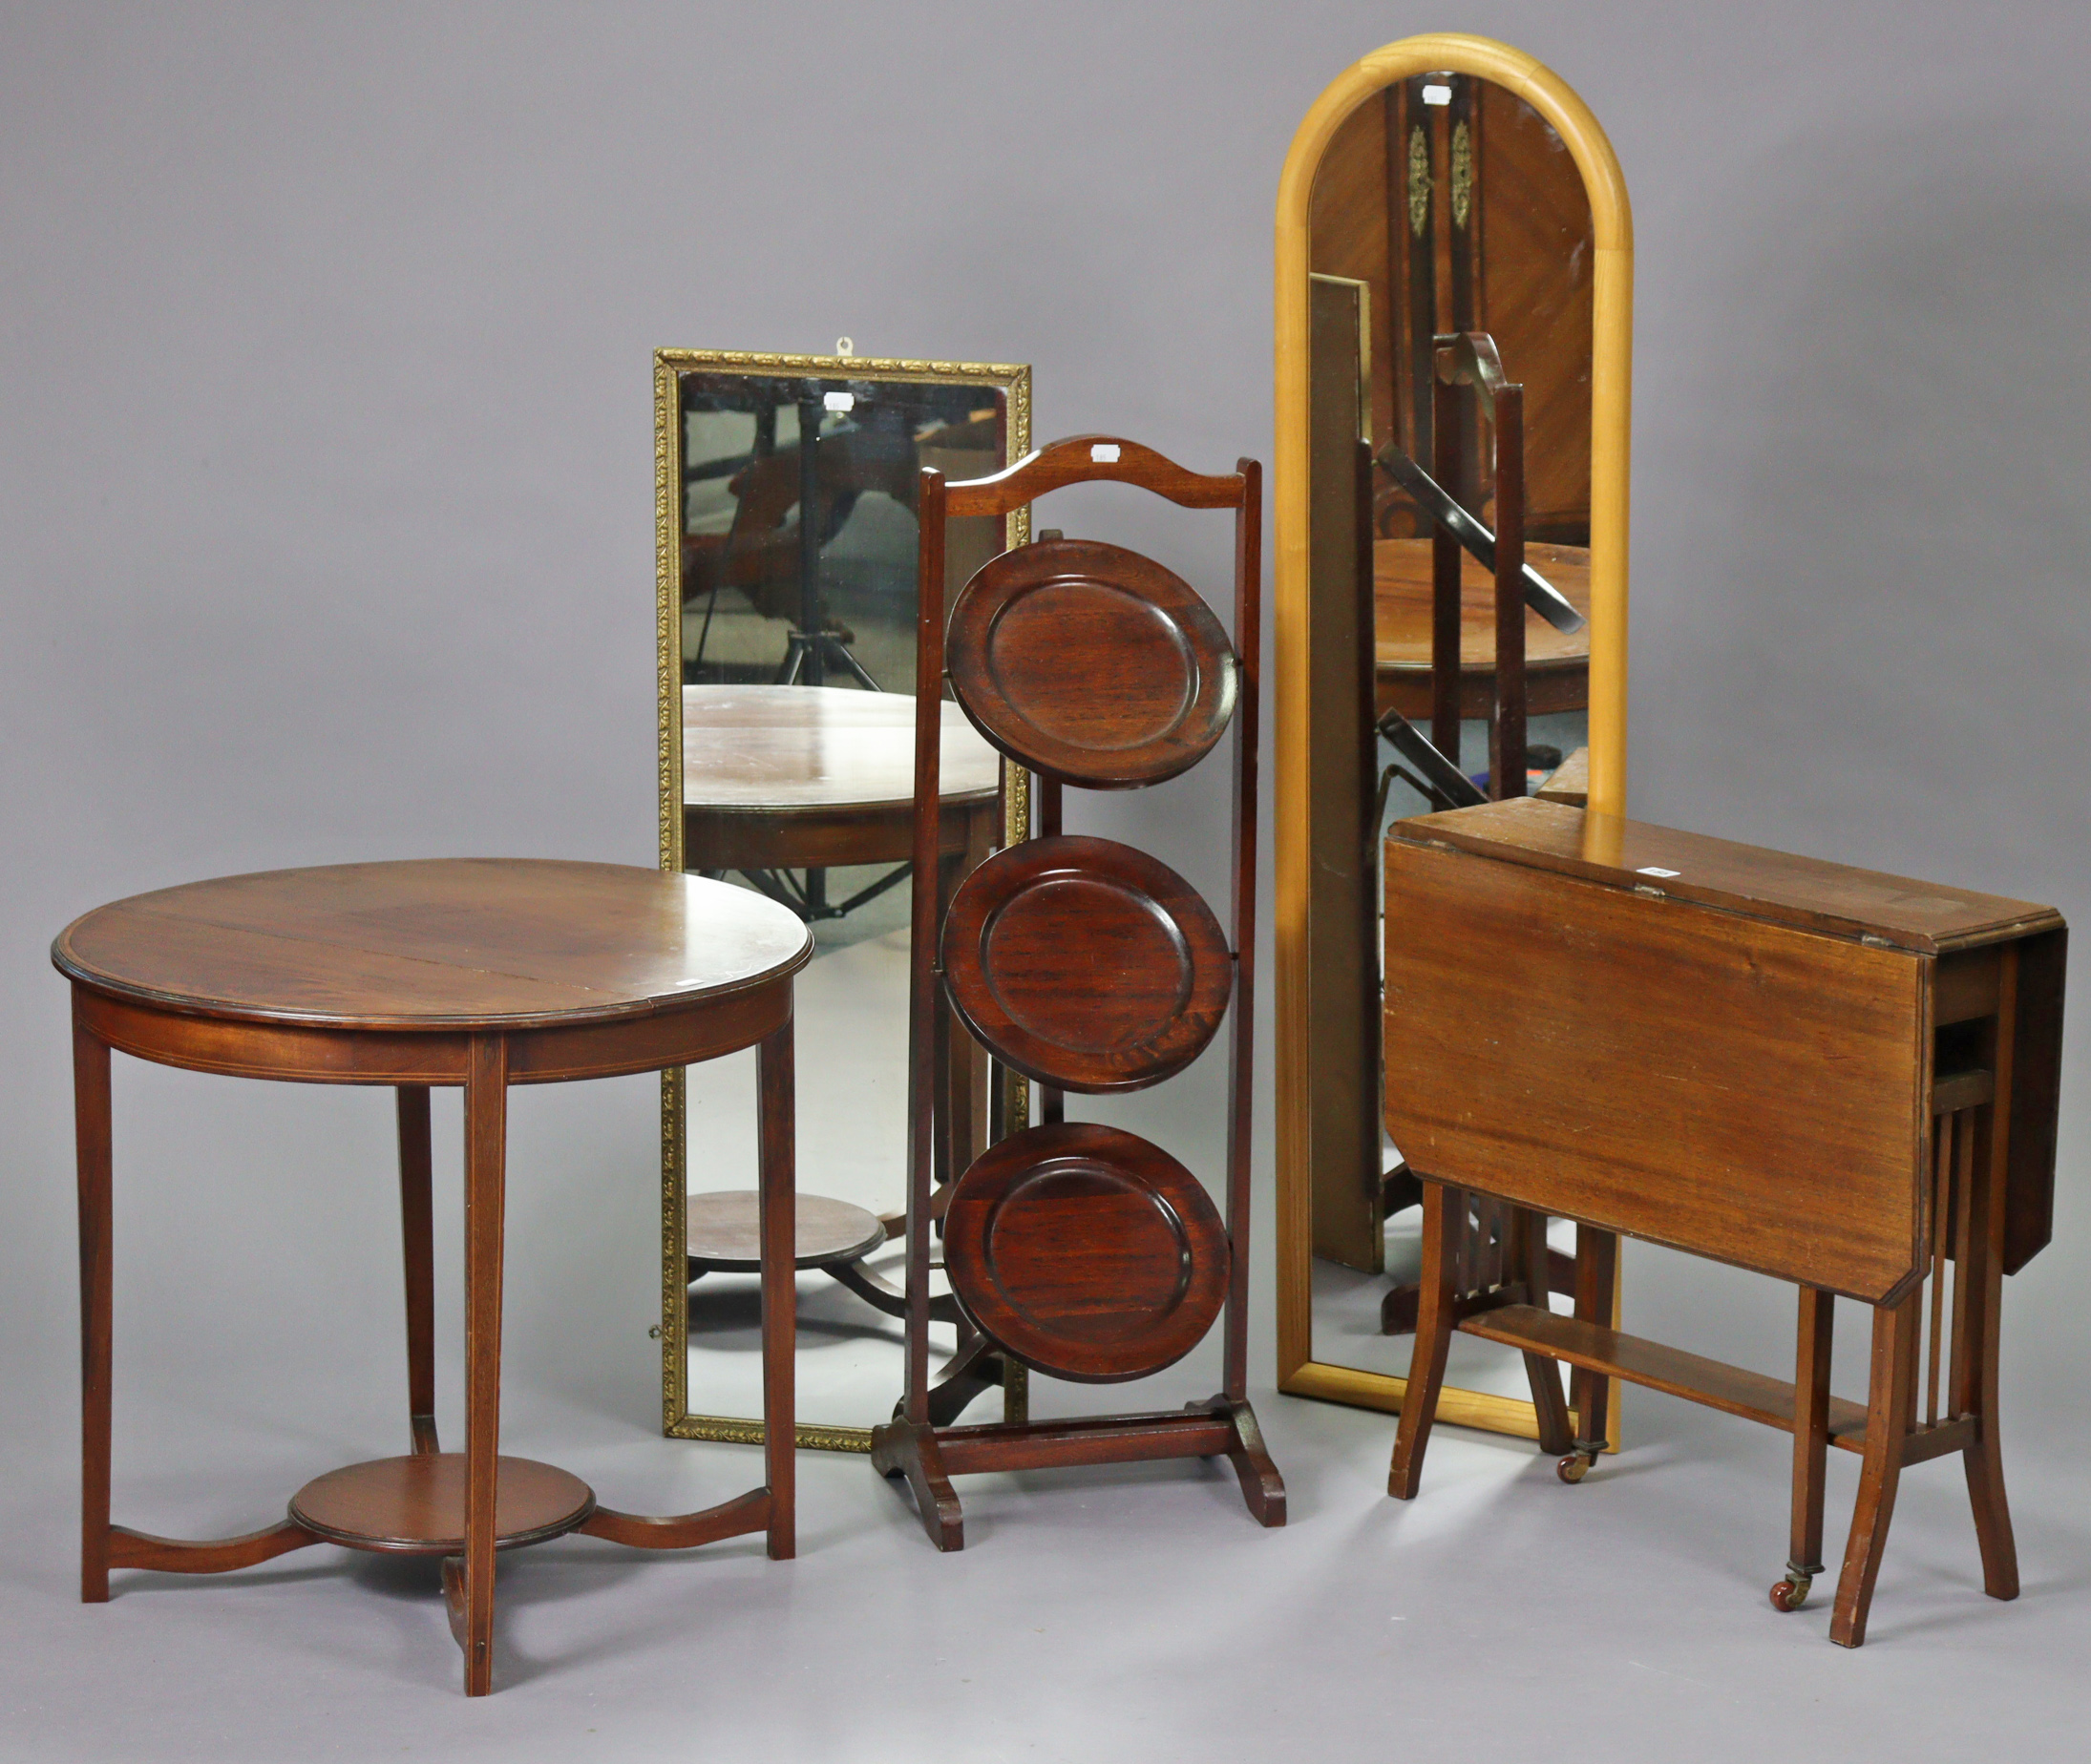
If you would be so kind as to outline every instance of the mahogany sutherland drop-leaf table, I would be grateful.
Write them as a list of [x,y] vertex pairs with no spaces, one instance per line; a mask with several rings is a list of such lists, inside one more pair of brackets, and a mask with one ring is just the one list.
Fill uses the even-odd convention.
[[[470,1695],[491,1690],[495,1552],[576,1531],[642,1548],[681,1548],[762,1529],[774,1560],[793,1554],[792,979],[812,955],[807,930],[786,908],[719,882],[621,866],[532,860],[440,860],[337,866],[237,876],[143,894],[87,914],[56,938],[53,960],[73,984],[83,1335],[83,1601],[106,1601],[111,1567],[220,1573],[323,1541],[378,1552],[437,1555]],[[240,1077],[396,1086],[407,1297],[411,1454],[329,1471],[297,1492],[283,1522],[240,1538],[197,1542],[152,1537],[110,1522],[112,1248],[111,1047],[163,1064]],[[763,1350],[767,1435],[765,1484],[711,1508],[672,1518],[641,1517],[600,1506],[584,1482],[549,1465],[497,1456],[507,1086],[628,1074],[702,1061],[751,1046],[759,1048]],[[466,1451],[440,1453],[434,1417],[429,1086],[462,1085],[465,1093]]]

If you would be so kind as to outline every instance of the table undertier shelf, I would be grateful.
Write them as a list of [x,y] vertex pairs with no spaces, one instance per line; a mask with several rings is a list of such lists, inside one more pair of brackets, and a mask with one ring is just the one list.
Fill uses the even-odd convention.
[[[353,1548],[385,1553],[437,1555],[461,1553],[465,1540],[466,1458],[459,1452],[380,1459],[334,1470],[306,1484],[289,1502],[291,1521],[327,1541]],[[597,1509],[593,1490],[569,1473],[538,1461],[503,1456],[496,1460],[496,1548],[506,1549],[545,1541],[581,1526]]]
[[[1794,1428],[1795,1397],[1792,1384],[1594,1323],[1524,1305],[1510,1305],[1463,1317],[1459,1331],[1525,1351],[1536,1352],[1595,1373],[1652,1388],[1791,1433]],[[1966,1446],[1975,1438],[1974,1417],[1961,1417],[1911,1434],[1902,1462],[1912,1463]],[[1856,1453],[1864,1452],[1868,1412],[1863,1405],[1832,1396],[1828,1416],[1829,1444]]]

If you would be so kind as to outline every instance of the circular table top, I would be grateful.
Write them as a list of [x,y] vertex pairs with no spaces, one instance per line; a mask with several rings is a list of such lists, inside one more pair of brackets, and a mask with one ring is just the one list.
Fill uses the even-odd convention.
[[54,941],[52,959],[68,977],[102,992],[203,1016],[242,1020],[363,1028],[443,1030],[570,1025],[646,1014],[751,990],[795,973],[812,956],[812,937],[796,914],[761,895],[720,882],[626,866],[529,859],[449,859],[345,865],[256,873],[190,884],[123,899],[75,919]]
[[[687,807],[746,811],[766,811],[910,804],[914,798],[915,696],[823,686],[687,685],[684,686],[684,802]],[[990,798],[1000,788],[1000,759],[953,702],[943,703],[939,792],[942,800]]]

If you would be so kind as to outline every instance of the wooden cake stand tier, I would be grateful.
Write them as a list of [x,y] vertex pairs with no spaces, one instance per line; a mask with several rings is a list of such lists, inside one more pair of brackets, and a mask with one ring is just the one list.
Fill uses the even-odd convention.
[[[212,1574],[325,1541],[370,1551],[438,1554],[470,1695],[491,1690],[495,1551],[577,1531],[637,1547],[679,1548],[764,1530],[772,1558],[793,1554],[792,987],[813,946],[804,925],[785,908],[725,883],[623,867],[517,859],[357,864],[232,877],[137,896],[86,914],[57,937],[53,960],[73,983],[83,1326],[82,1599],[106,1601],[112,1567]],[[238,1538],[197,1542],[150,1536],[110,1522],[112,1270],[111,1048],[159,1063],[237,1077],[397,1086],[412,1455],[349,1465],[306,1484],[280,1523]],[[708,1509],[657,1519],[601,1506],[585,1483],[549,1465],[497,1456],[507,1086],[612,1076],[697,1062],[752,1046],[759,1048],[765,1406],[770,1424],[765,1484]],[[440,1452],[434,1418],[431,1085],[465,1088],[465,1452]]]

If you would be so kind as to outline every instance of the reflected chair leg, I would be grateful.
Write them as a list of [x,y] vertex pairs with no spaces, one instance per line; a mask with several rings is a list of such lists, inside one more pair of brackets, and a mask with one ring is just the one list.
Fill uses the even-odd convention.
[[112,1422],[112,1157],[110,1049],[80,1023],[76,1010],[74,1030],[82,1386],[81,1600],[88,1603],[106,1602],[109,1596],[111,1428]]
[[1903,1453],[1914,1398],[1919,1292],[1896,1306],[1875,1308],[1868,1422],[1859,1490],[1831,1624],[1830,1640],[1853,1648],[1863,1644],[1869,1605],[1884,1552],[1897,1491]]
[[795,1425],[794,1399],[795,1306],[794,1225],[795,1214],[793,1029],[789,1019],[759,1045],[758,1065],[760,1099],[761,1317],[766,1474],[769,1500],[768,1552],[772,1560],[791,1560],[795,1554]]
[[426,1085],[400,1085],[396,1092],[406,1308],[406,1327],[412,1450],[417,1455],[438,1453],[439,1447],[434,1411],[433,1325],[433,1269],[430,1090]]
[[[1573,1453],[1574,1442],[1558,1363],[1548,1355],[1528,1352],[1522,1355],[1534,1407],[1540,1452],[1558,1457]],[[1512,1214],[1509,1224],[1510,1268],[1506,1270],[1510,1278],[1524,1282],[1528,1302],[1541,1310],[1549,1309],[1549,1262],[1545,1214],[1520,1208]]]
[[1453,1324],[1453,1278],[1468,1205],[1466,1193],[1433,1181],[1425,1185],[1422,1268],[1419,1311],[1410,1369],[1404,1395],[1388,1485],[1391,1497],[1406,1500],[1415,1496],[1436,1405],[1443,1384]]
[[1822,1558],[1834,1310],[1832,1293],[1806,1286],[1800,1287],[1797,1333],[1791,1523],[1786,1575],[1770,1588],[1773,1607],[1787,1612],[1805,1605],[1814,1579],[1825,1571]]
[[491,1691],[496,1551],[499,1389],[502,1311],[507,1045],[502,1036],[474,1036],[471,1042],[465,1098],[466,1420],[467,1442],[464,1568],[465,1691],[470,1696]]
[[[1574,1314],[1578,1319],[1608,1327],[1613,1325],[1618,1265],[1618,1235],[1578,1222],[1573,1281]],[[1557,1474],[1565,1482],[1578,1482],[1609,1446],[1612,1379],[1583,1368],[1575,1368],[1571,1376],[1571,1403],[1578,1432],[1570,1451],[1556,1465]]]

